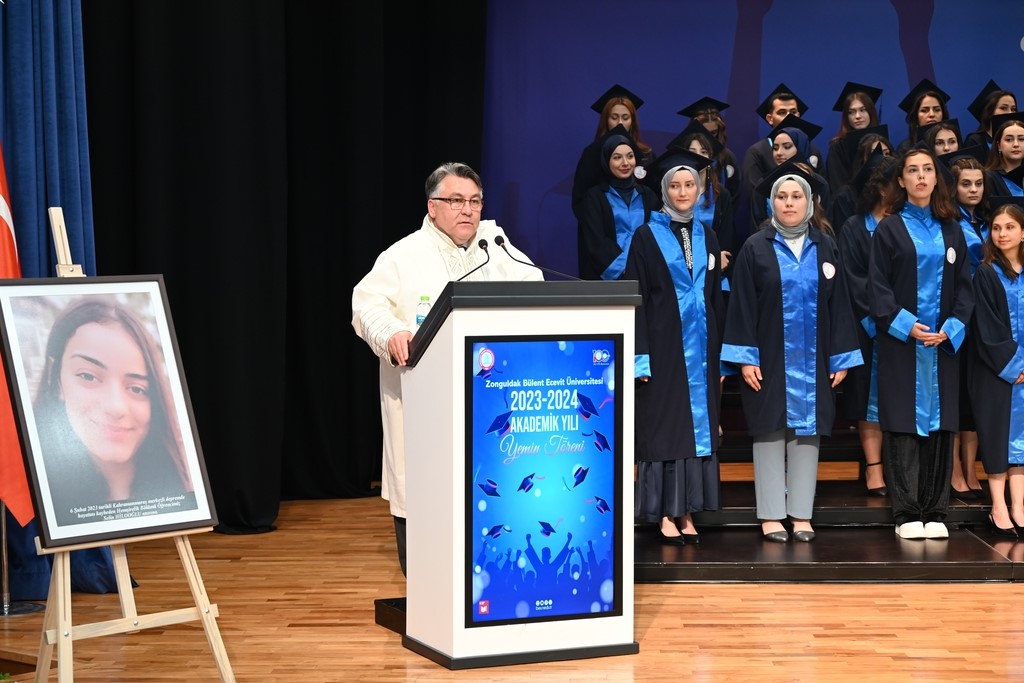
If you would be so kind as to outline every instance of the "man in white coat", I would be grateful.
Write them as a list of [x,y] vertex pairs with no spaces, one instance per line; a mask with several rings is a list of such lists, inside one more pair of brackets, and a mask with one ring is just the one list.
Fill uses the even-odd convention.
[[480,176],[466,164],[449,161],[433,171],[426,181],[427,213],[419,229],[396,242],[379,255],[372,269],[354,288],[352,301],[354,329],[380,359],[380,394],[383,436],[382,497],[389,502],[395,525],[397,547],[402,572],[406,575],[406,497],[405,452],[400,368],[409,361],[410,342],[417,328],[417,307],[424,295],[435,301],[448,282],[469,274],[466,280],[543,280],[541,270],[508,258],[493,258],[484,266],[470,273],[487,259],[486,249],[479,246],[482,239],[492,246],[500,235],[512,257],[530,263],[529,259],[509,243],[503,229],[490,220],[482,221],[483,191]]

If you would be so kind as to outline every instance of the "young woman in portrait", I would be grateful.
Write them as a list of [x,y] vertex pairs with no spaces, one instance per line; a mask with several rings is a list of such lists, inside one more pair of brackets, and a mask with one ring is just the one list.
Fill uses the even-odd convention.
[[116,501],[147,501],[158,497],[190,494],[192,488],[166,374],[156,343],[131,309],[112,301],[89,298],[70,304],[53,323],[46,345],[46,355],[33,411],[40,438],[41,451],[58,525],[99,520],[79,518],[72,509]]
[[852,179],[850,148],[846,143],[846,138],[852,131],[863,130],[880,124],[876,103],[882,92],[881,89],[853,82],[847,82],[832,109],[842,115],[839,130],[829,143],[824,175],[828,182],[833,197],[844,186]]
[[992,116],[1013,113],[1017,112],[1017,103],[1015,95],[1010,91],[1000,88],[993,80],[989,81],[968,107],[968,111],[978,120],[979,124],[976,130],[969,134],[964,141],[964,146],[980,146],[987,150],[992,147]]

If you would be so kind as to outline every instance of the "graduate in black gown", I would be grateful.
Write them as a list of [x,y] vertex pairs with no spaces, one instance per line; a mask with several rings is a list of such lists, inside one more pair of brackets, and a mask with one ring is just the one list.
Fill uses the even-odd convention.
[[[991,233],[985,243],[985,257],[976,274],[974,282],[976,303],[971,323],[972,344],[968,356],[969,370],[969,393],[977,407],[976,424],[992,502],[990,521],[996,535],[1017,538],[1017,528],[1024,527],[1024,345],[1024,280],[1020,276],[1024,263],[1024,198],[1003,197],[991,215]],[[1010,510],[1006,504],[1006,483],[1009,482]]]
[[571,196],[572,210],[578,219],[580,215],[579,208],[588,189],[595,184],[602,181],[603,175],[597,168],[598,157],[600,156],[601,142],[605,135],[617,126],[623,126],[635,143],[638,151],[637,162],[638,166],[643,167],[650,163],[654,156],[652,148],[643,141],[637,112],[645,101],[622,85],[614,84],[591,105],[591,109],[600,115],[593,141],[584,148],[578,161],[574,174]]
[[721,113],[731,105],[720,100],[705,96],[685,107],[677,113],[701,124],[719,144],[708,173],[716,176],[719,184],[728,191],[733,203],[733,214],[738,208],[741,189],[741,169],[735,153],[728,146],[727,125]]
[[883,434],[883,458],[886,482],[898,536],[902,538],[948,538],[948,530],[943,522],[947,514],[954,436],[959,428],[960,351],[973,307],[969,255],[948,189],[939,179],[938,161],[933,150],[922,144],[902,155],[887,197],[889,214],[879,224],[872,239],[868,281],[870,308],[877,330],[879,398],[879,419]]
[[919,129],[923,126],[945,120],[949,118],[948,103],[950,96],[929,79],[925,78],[920,81],[904,98],[899,104],[899,108],[905,112],[908,125],[908,137],[897,147],[897,153],[902,154],[921,140]]
[[[856,187],[857,179],[868,160],[878,151],[885,156],[892,156],[894,148],[889,139],[887,124],[860,130],[852,131],[845,138],[846,145],[850,147],[849,153],[851,158],[851,179],[836,192],[832,193],[829,211],[829,219],[839,235],[848,220],[857,210],[860,189]],[[861,175],[861,189],[868,178]]]
[[810,542],[816,535],[810,524],[814,505],[820,437],[830,435],[835,417],[835,390],[850,368],[863,363],[838,249],[823,211],[812,195],[826,185],[822,179],[789,161],[763,180],[773,204],[773,218],[745,241],[736,259],[721,358],[741,375],[740,394],[748,431],[752,435],[756,506],[765,541],[784,542],[790,538],[782,520],[791,519],[794,541]]
[[[853,162],[852,154],[857,148],[848,144],[846,138],[852,131],[863,130],[880,125],[877,105],[882,89],[854,82],[847,82],[834,105],[832,110],[841,113],[841,123],[838,131],[829,144],[824,175],[827,179],[832,196],[836,195],[841,188],[849,183],[852,177],[851,166]],[[837,229],[842,225],[833,223]]]
[[964,146],[981,145],[986,151],[992,147],[992,132],[991,120],[993,116],[1017,112],[1016,98],[1013,92],[1000,88],[991,78],[972,102],[967,109],[979,123],[978,128],[964,139]]
[[[774,160],[771,140],[767,137],[759,140],[749,147],[745,152],[743,160],[741,184],[742,192],[751,202],[754,189],[760,184],[764,177],[771,173],[777,166]],[[803,117],[809,106],[795,95],[785,83],[779,83],[756,109],[757,114],[773,129],[777,128],[787,116]],[[812,144],[807,156],[813,156],[820,160],[823,158],[819,149]],[[751,229],[755,229],[760,223],[754,223]]]
[[994,130],[993,141],[986,166],[992,196],[1024,196],[1024,113],[1011,113],[992,117],[992,125]]
[[858,202],[855,213],[848,218],[837,238],[846,277],[853,315],[857,323],[858,340],[864,364],[851,368],[838,396],[838,404],[844,418],[856,424],[864,456],[864,478],[868,494],[883,497],[887,495],[882,460],[882,435],[878,414],[878,376],[875,323],[870,314],[868,294],[868,270],[871,240],[879,221],[885,216],[885,195],[892,180],[892,175],[898,163],[894,157],[885,155],[877,148],[849,186],[858,189]]
[[635,456],[637,463],[635,517],[659,525],[661,538],[669,544],[699,543],[692,512],[720,509],[720,478],[717,452],[719,441],[720,371],[719,352],[724,319],[719,260],[720,249],[714,232],[695,215],[694,206],[701,191],[701,172],[710,160],[684,150],[668,149],[655,163],[651,178],[660,178],[663,206],[633,236],[624,277],[638,281],[643,303],[636,309],[635,366]]
[[590,187],[580,204],[577,239],[578,249],[578,272],[582,279],[616,280],[620,277],[624,268],[630,241],[635,230],[649,219],[651,212],[660,205],[660,199],[646,184],[638,182],[638,164],[639,150],[623,126],[617,126],[600,140],[601,146],[594,160],[596,174],[600,174],[601,179]]
[[703,190],[694,209],[695,213],[702,224],[709,227],[715,232],[721,251],[721,262],[723,291],[728,292],[728,278],[732,259],[738,248],[736,244],[735,227],[734,201],[729,189],[721,183],[719,177],[714,171],[714,160],[718,158],[723,146],[698,121],[692,120],[688,126],[668,144],[667,148],[685,150],[709,159],[711,163],[701,171],[703,180]]
[[[958,219],[967,245],[972,279],[983,258],[983,244],[988,235],[988,193],[983,162],[985,151],[980,147],[963,147],[953,153],[939,157],[948,170],[950,184]],[[978,441],[973,414],[973,406],[968,395],[968,363],[961,361],[960,411],[960,429],[955,440],[951,481],[951,495],[963,500],[981,500],[986,497],[976,471]],[[973,339],[969,332],[963,352],[965,359],[969,354]]]
[[[806,164],[811,167],[818,176],[825,184],[816,195],[819,202],[828,214],[831,198],[827,183],[821,173],[821,158],[816,153],[811,141],[823,128],[802,118],[791,115],[784,118],[769,136],[772,152],[772,171],[780,165],[789,160]],[[770,216],[771,210],[770,201],[764,190],[771,187],[762,184],[752,190],[750,206],[752,225],[759,226]]]

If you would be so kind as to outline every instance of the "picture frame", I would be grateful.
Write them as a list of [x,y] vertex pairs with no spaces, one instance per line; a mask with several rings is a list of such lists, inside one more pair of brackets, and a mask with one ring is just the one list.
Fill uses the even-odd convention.
[[217,517],[167,299],[162,275],[0,280],[0,325],[4,363],[43,548],[57,548],[217,525]]

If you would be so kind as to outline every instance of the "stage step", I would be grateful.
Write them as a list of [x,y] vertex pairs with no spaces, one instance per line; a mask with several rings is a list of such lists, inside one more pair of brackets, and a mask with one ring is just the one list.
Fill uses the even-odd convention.
[[818,482],[813,521],[817,536],[812,543],[775,543],[763,541],[755,507],[753,485],[751,481],[724,481],[722,485],[723,510],[694,514],[701,541],[699,545],[680,546],[664,544],[655,525],[639,522],[634,529],[634,562],[636,583],[691,582],[739,582],[1014,581],[1024,578],[1024,543],[994,536],[988,528],[988,502],[952,498],[946,522],[951,534],[949,540],[904,540],[895,535],[891,509],[887,498],[868,496],[860,480],[827,480]]

